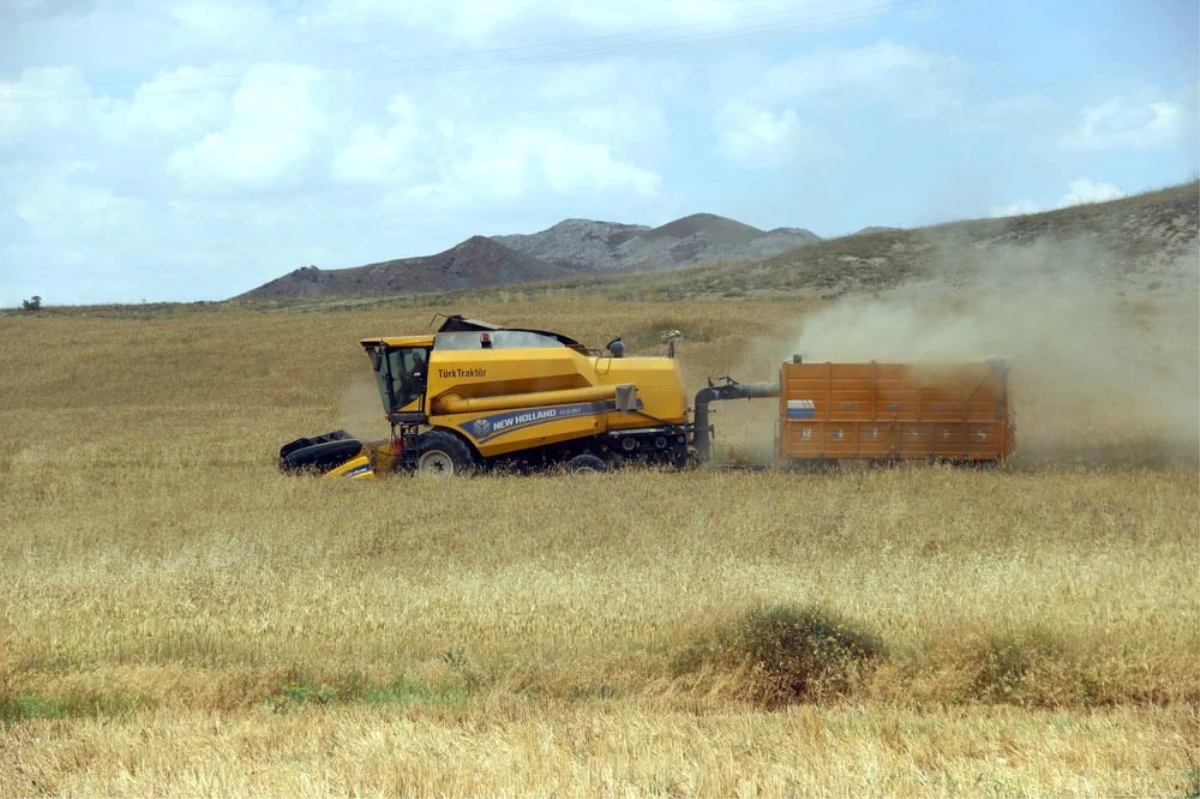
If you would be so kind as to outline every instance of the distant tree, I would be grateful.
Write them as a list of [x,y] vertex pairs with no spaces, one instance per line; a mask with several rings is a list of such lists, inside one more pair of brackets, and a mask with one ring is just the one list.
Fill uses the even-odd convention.
[[28,311],[35,311],[40,310],[42,298],[38,295],[33,295],[31,299],[23,300],[23,310]]

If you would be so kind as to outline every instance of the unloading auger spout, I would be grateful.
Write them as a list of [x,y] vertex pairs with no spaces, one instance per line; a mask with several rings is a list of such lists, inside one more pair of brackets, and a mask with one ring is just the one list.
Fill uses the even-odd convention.
[[716,383],[710,378],[708,386],[702,389],[696,394],[694,402],[694,438],[693,445],[699,460],[704,463],[710,459],[713,435],[713,430],[709,421],[709,404],[714,401],[723,400],[769,398],[779,397],[780,385],[776,383],[755,383],[741,384],[729,377],[723,377],[724,383]]

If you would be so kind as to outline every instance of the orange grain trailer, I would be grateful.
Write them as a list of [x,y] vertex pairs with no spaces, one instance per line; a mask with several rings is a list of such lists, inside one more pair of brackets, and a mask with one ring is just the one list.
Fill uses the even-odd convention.
[[779,459],[792,462],[816,462],[845,459],[882,461],[927,460],[969,464],[994,464],[1004,462],[1015,449],[1015,425],[1009,408],[1008,369],[1004,359],[949,365],[929,365],[885,363],[802,363],[798,357],[783,365],[780,377],[780,422],[777,442]]

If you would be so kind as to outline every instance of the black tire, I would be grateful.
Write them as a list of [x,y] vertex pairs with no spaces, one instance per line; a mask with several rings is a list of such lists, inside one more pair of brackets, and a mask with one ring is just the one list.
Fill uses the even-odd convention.
[[325,472],[337,467],[357,456],[362,450],[362,443],[354,438],[340,438],[333,440],[292,449],[280,458],[280,468],[286,473],[317,472]]
[[600,458],[591,454],[581,454],[575,456],[568,461],[565,466],[565,471],[569,473],[592,472],[600,473],[609,471],[609,465]]
[[414,444],[416,452],[416,474],[421,475],[437,476],[470,475],[477,471],[477,463],[469,446],[456,436],[448,432],[435,429],[419,435]]

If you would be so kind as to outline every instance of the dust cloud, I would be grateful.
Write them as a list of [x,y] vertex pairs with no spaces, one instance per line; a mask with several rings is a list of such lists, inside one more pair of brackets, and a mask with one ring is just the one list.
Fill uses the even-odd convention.
[[[973,270],[956,269],[949,252],[938,278],[903,286],[874,297],[847,298],[804,320],[793,350],[809,361],[891,361],[935,364],[1000,357],[1009,361],[1012,405],[1017,415],[1018,454],[1014,462],[1120,463],[1150,465],[1176,461],[1200,462],[1200,299],[1194,289],[1174,293],[1126,293],[1117,266],[1106,261],[1104,254],[1077,243],[996,248],[983,257],[973,252]],[[1200,261],[1173,264],[1182,285],[1188,284]]]
[[361,440],[372,440],[389,438],[389,427],[384,415],[378,388],[373,379],[361,378],[351,383],[340,397],[338,405],[338,426]]

